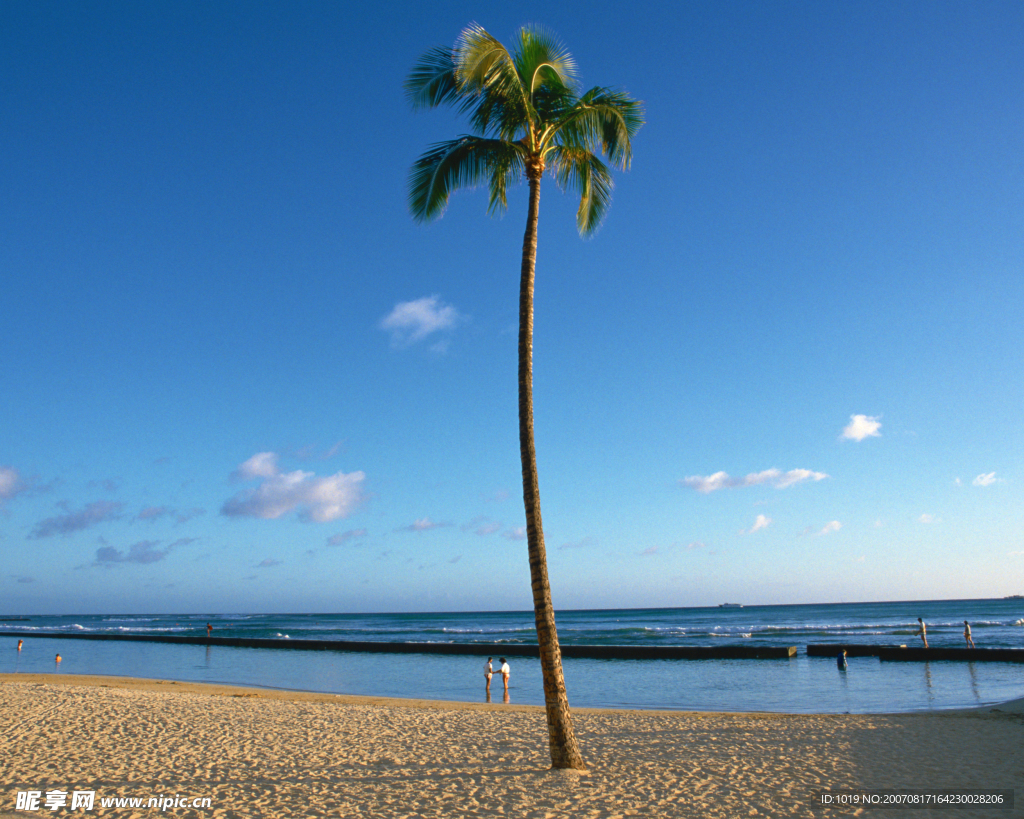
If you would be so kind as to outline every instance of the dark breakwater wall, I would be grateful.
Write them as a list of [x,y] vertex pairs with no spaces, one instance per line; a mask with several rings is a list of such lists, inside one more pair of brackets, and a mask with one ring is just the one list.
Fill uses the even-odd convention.
[[[151,642],[190,645],[348,652],[538,657],[539,650],[536,644],[435,643],[315,640],[299,639],[223,637],[196,637],[160,635],[26,633],[2,631],[0,636],[34,639],[39,638],[112,641]],[[560,650],[565,657],[596,659],[786,659],[796,655],[797,647],[759,646],[635,646],[613,645],[563,645]]]
[[1006,648],[986,648],[930,647],[916,646],[912,647],[887,645],[840,644],[810,644],[807,648],[807,656],[835,658],[842,649],[847,651],[848,657],[869,656],[877,656],[880,660],[891,661],[933,661],[1024,662],[1024,649]]

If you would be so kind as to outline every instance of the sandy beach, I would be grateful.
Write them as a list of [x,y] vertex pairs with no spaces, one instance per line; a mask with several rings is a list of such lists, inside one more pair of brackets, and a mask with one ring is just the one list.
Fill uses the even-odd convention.
[[[814,797],[823,790],[915,788],[1015,788],[1018,816],[1024,804],[1024,700],[991,709],[897,715],[796,715],[574,710],[578,734],[589,768],[586,774],[549,771],[543,711],[538,707],[375,699],[107,677],[0,674],[0,816],[73,815],[216,817],[530,817],[703,817],[857,815],[858,810],[821,808]],[[72,791],[95,791],[95,810],[15,811],[18,791],[57,789]],[[180,802],[165,809],[99,806],[101,797],[178,798]],[[906,816],[999,816],[1008,810],[913,811]],[[191,808],[182,803],[207,796],[211,807]]]

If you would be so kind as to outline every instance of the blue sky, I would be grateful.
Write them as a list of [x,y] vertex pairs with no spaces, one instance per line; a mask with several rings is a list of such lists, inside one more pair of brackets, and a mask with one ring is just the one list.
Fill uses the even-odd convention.
[[575,233],[575,202],[547,179],[542,192],[536,300],[535,419],[545,529],[556,608],[674,606],[1001,596],[1024,591],[1024,277],[1024,63],[1021,3],[644,3],[628,14],[606,2],[365,5],[361,10],[328,3],[4,3],[0,8],[0,340],[0,608],[12,613],[465,610],[530,608],[516,424],[516,321],[525,188],[515,189],[504,217],[487,216],[485,191],[459,193],[439,222],[418,226],[405,208],[406,173],[423,149],[468,130],[453,111],[412,112],[401,85],[419,55],[476,21],[506,43],[521,24],[541,24],[558,35],[576,57],[583,85],[618,85],[645,102],[647,117],[602,229],[587,241]]

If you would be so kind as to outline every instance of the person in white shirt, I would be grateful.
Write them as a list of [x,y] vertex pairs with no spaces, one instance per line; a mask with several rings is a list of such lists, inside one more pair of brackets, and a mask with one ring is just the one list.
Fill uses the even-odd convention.
[[915,633],[914,632],[915,636],[920,636],[923,642],[925,648],[928,648],[927,633],[926,625],[921,617],[918,618],[919,628]]
[[489,692],[493,670],[492,657],[488,657],[486,664],[485,662],[484,674],[486,682],[486,691],[488,695]]
[[506,659],[503,657],[498,660],[502,663],[500,670],[503,680],[505,694],[507,695],[508,691],[510,674],[510,668]]

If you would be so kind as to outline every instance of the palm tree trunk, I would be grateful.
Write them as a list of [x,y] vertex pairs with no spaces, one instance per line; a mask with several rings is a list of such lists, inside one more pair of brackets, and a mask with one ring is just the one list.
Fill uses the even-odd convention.
[[553,768],[585,769],[585,765],[575,737],[565,686],[547,570],[541,511],[533,425],[532,371],[533,305],[540,190],[540,182],[543,168],[528,166],[530,193],[529,209],[522,254],[518,354],[519,420],[523,486],[531,580],[549,734],[549,744]]

